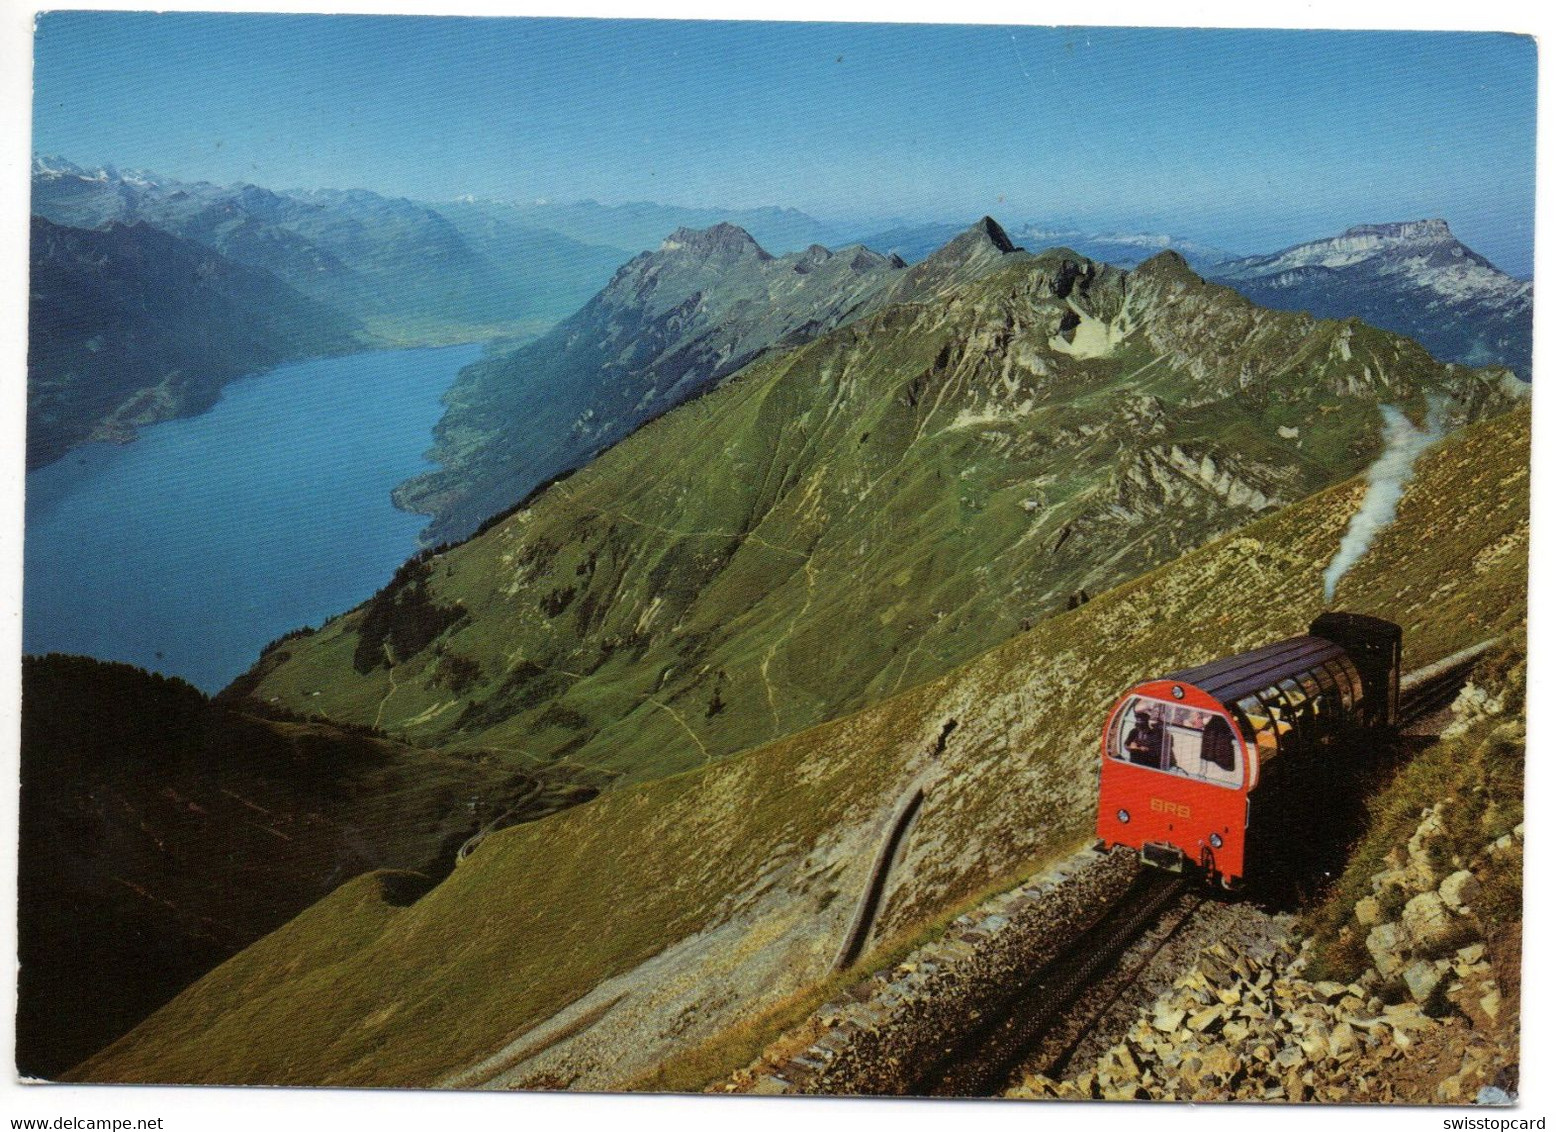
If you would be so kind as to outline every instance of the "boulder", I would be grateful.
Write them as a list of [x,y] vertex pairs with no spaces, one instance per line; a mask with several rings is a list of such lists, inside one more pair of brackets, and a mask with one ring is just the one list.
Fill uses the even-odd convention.
[[1443,973],[1433,964],[1425,960],[1417,960],[1405,968],[1403,976],[1406,985],[1412,997],[1419,1003],[1424,1003],[1431,997],[1443,980]]
[[1480,882],[1469,870],[1461,869],[1447,876],[1439,886],[1438,893],[1443,903],[1449,908],[1457,912],[1467,911],[1470,905],[1478,896],[1481,890]]
[[1355,905],[1355,918],[1360,925],[1365,928],[1370,928],[1382,922],[1382,914],[1380,902],[1375,896],[1367,896],[1358,901]]
[[1442,838],[1445,832],[1445,826],[1441,815],[1443,804],[1439,803],[1430,809],[1423,812],[1422,820],[1407,842],[1406,855],[1408,869],[1419,883],[1414,887],[1423,888],[1434,881],[1434,869],[1430,852],[1432,845]]
[[1481,1009],[1492,1022],[1496,1021],[1500,1012],[1502,998],[1499,990],[1494,985],[1486,994],[1479,999],[1479,1005]]
[[1220,1004],[1216,1004],[1199,1011],[1190,1016],[1187,1020],[1188,1029],[1201,1033],[1226,1016],[1226,1007]]
[[1307,1060],[1313,1062],[1320,1061],[1330,1056],[1331,1050],[1327,1034],[1321,1029],[1316,1028],[1305,1033],[1299,1042],[1302,1053]]
[[1366,940],[1366,947],[1373,959],[1376,970],[1386,979],[1400,972],[1404,964],[1403,954],[1408,944],[1408,937],[1400,924],[1388,922],[1375,926],[1369,933]]
[[1480,962],[1485,955],[1485,944],[1478,942],[1459,949],[1456,953],[1459,959],[1466,964],[1472,966]]
[[1342,1063],[1351,1060],[1360,1053],[1360,1045],[1353,1027],[1349,1023],[1341,1021],[1329,1033],[1328,1043],[1331,1056]]
[[1407,902],[1401,916],[1401,923],[1414,950],[1425,955],[1440,953],[1442,948],[1453,940],[1457,927],[1442,898],[1435,892],[1423,892]]

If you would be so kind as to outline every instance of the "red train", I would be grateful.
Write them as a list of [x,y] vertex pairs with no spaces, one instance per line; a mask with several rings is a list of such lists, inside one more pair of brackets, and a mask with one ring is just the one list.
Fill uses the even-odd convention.
[[1102,736],[1102,765],[1097,834],[1107,847],[1122,845],[1138,850],[1147,863],[1177,871],[1193,871],[1233,888],[1287,849],[1305,824],[1330,806],[1330,791],[1348,778],[1336,761],[1355,758],[1355,738],[1396,725],[1402,631],[1394,623],[1363,615],[1331,612],[1314,620],[1307,634],[1139,684],[1123,695],[1111,713]]

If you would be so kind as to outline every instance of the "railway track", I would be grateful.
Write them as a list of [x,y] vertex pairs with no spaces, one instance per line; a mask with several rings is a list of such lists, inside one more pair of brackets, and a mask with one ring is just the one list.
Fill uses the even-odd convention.
[[[1121,898],[1107,907],[1060,955],[1013,987],[1006,1002],[925,1068],[913,1091],[917,1095],[952,1096],[988,1096],[1004,1087],[1018,1066],[1031,1062],[1037,1049],[1057,1034],[1062,1054],[1073,1048],[1096,1015],[1077,1026],[1071,1008],[1159,918],[1175,905],[1184,903],[1190,886],[1183,877],[1151,870],[1144,872]],[[1190,915],[1203,897],[1187,901],[1190,907],[1178,909],[1180,921]]]
[[[1105,907],[1059,954],[1018,982],[977,1024],[928,1060],[909,1092],[914,1095],[987,1096],[1001,1092],[1019,1069],[1061,1074],[1076,1049],[1111,1006],[1208,897],[1182,876],[1146,869],[1120,897]],[[1399,726],[1403,730],[1451,704],[1476,662],[1498,642],[1486,641],[1405,675],[1400,681]],[[1132,948],[1138,952],[1126,972],[1115,969]]]
[[1405,675],[1400,682],[1399,727],[1405,728],[1448,706],[1453,700],[1477,661],[1501,642],[1499,637],[1479,643]]

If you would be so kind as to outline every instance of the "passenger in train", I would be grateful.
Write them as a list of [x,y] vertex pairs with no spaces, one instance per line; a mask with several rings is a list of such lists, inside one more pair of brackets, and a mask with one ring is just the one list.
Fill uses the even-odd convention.
[[1163,742],[1163,731],[1147,710],[1136,710],[1135,715],[1135,725],[1126,738],[1124,746],[1131,763],[1160,768]]

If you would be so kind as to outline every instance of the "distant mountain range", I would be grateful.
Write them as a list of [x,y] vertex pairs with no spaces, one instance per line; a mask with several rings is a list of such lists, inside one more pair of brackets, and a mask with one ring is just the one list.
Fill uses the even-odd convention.
[[85,440],[130,440],[141,425],[202,411],[214,404],[225,382],[287,361],[362,348],[361,326],[342,313],[303,295],[266,270],[237,263],[199,243],[166,233],[143,222],[110,221],[102,230],[64,227],[37,216],[32,218],[31,245],[27,467],[44,466]]
[[[1011,238],[1033,250],[1061,245],[1089,258],[1128,268],[1163,250],[1175,251],[1204,276],[1231,286],[1262,305],[1277,309],[1306,311],[1320,318],[1355,318],[1418,340],[1440,359],[1467,365],[1505,364],[1526,381],[1531,379],[1532,325],[1532,283],[1512,277],[1459,241],[1441,219],[1399,223],[1359,225],[1338,236],[1302,243],[1270,255],[1240,256],[1212,246],[1165,234],[1096,233],[1032,222],[1010,227]],[[956,224],[904,225],[870,234],[863,243],[914,263],[956,233]]]
[[607,205],[590,200],[575,202],[499,202],[468,197],[450,204],[438,203],[433,206],[447,215],[453,207],[460,206],[529,226],[556,232],[581,243],[627,249],[629,254],[656,249],[669,233],[681,228],[700,229],[727,222],[742,228],[764,247],[779,255],[817,244],[835,248],[851,242],[846,226],[826,223],[795,209],[771,207],[751,209],[691,207],[642,202]]
[[238,263],[267,270],[305,294],[360,321],[386,344],[472,340],[522,328],[538,329],[567,313],[602,284],[626,256],[620,249],[594,247],[499,216],[452,220],[428,205],[360,190],[280,192],[252,185],[219,186],[101,168],[90,171],[55,157],[34,159],[32,212],[56,223],[81,228],[140,221],[218,251]]
[[[1194,241],[1161,234],[1098,233],[1028,222],[1008,229],[1013,240],[1035,251],[1048,247],[1062,246],[1088,258],[1122,267],[1133,267],[1161,251],[1175,250],[1194,268],[1202,270],[1231,257],[1230,253]],[[922,259],[958,233],[962,227],[948,222],[898,226],[869,234],[861,242],[885,252],[899,255],[910,263]]]
[[[719,210],[650,204],[459,201],[428,204],[357,190],[276,191],[251,185],[220,186],[36,158],[33,171],[33,211],[55,228],[34,257],[34,291],[29,466],[39,466],[86,439],[128,439],[137,425],[208,408],[225,380],[294,358],[369,346],[528,338],[565,318],[565,326],[519,354],[501,348],[461,376],[437,436],[439,469],[399,490],[400,505],[432,515],[429,541],[461,537],[549,477],[567,471],[653,416],[702,391],[764,350],[801,341],[893,300],[885,275],[922,261],[964,229],[950,224],[900,225],[866,238],[870,251],[827,252],[841,229],[792,209]],[[1364,226],[1267,256],[1235,258],[1216,248],[1169,235],[1087,232],[1029,222],[1000,237],[1035,250],[1060,245],[1087,259],[1129,268],[1165,249],[1265,306],[1357,319],[1416,338],[1441,359],[1469,365],[1503,363],[1528,380],[1531,360],[1532,285],[1509,277],[1455,239],[1443,221]],[[664,237],[727,225],[748,237],[753,255],[679,271]],[[129,230],[88,274],[78,254],[74,284],[65,281],[63,230],[102,231],[113,225]],[[156,254],[128,255],[129,241],[148,242],[152,231],[183,241]],[[204,254],[200,287],[180,283],[197,246]],[[604,343],[631,340],[632,351],[607,360]],[[69,246],[88,250],[93,238],[78,234]],[[215,300],[224,286],[248,297]]]
[[1356,226],[1336,237],[1302,243],[1270,255],[1229,260],[1212,267],[1211,274],[1261,304],[1279,309],[1306,310],[1318,317],[1356,319],[1415,338],[1440,359],[1468,365],[1505,364],[1525,380],[1531,379],[1533,285],[1511,277],[1459,241],[1442,219]]

